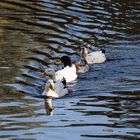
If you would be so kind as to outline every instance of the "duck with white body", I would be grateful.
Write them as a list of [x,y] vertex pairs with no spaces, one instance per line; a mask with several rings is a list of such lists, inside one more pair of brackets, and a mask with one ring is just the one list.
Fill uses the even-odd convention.
[[52,115],[53,113],[54,108],[52,102],[52,98],[59,98],[66,95],[67,93],[68,95],[68,90],[66,86],[66,81],[64,78],[61,80],[59,80],[55,82],[54,81],[53,79],[49,79],[45,85],[45,88],[43,92],[42,93],[43,98],[44,96],[45,102],[45,107],[47,114],[48,115]]
[[106,50],[102,49],[101,50],[89,53],[88,52],[87,48],[86,47],[82,47],[84,48],[81,48],[82,57],[84,58],[88,65],[89,64],[102,63],[106,61],[105,51]]
[[73,65],[69,56],[64,56],[62,57],[59,59],[58,59],[56,63],[58,64],[62,63],[64,66],[64,68],[60,70],[56,71],[53,70],[51,74],[49,70],[50,69],[46,69],[43,75],[47,75],[51,76],[52,75],[54,80],[56,81],[61,80],[62,80],[64,77],[67,83],[72,82],[77,79],[76,67],[74,63]]
[[65,79],[56,81],[55,83],[54,80],[50,79],[49,79],[45,85],[45,88],[43,92],[42,91],[42,96],[44,96],[54,98],[58,98],[63,96],[67,94],[68,94],[68,90],[66,86],[66,82]]

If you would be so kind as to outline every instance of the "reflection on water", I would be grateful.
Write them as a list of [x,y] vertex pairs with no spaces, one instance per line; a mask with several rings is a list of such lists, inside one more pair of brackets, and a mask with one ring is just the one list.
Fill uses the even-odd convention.
[[[140,139],[140,115],[140,101],[140,71],[139,73],[140,65],[140,48],[139,13],[140,2],[137,0],[118,1],[110,0],[100,0],[96,1],[90,0],[74,0],[70,1],[62,0],[39,0],[34,2],[25,0],[1,0],[0,3],[0,74],[0,119],[1,123],[0,130],[0,139],[47,139],[56,139],[68,139],[73,133],[73,139],[96,139],[103,139],[107,140],[118,139]],[[54,63],[54,59],[65,54],[70,55],[74,61],[79,60],[79,48],[85,41],[95,45],[90,49],[95,50],[102,46],[106,49],[107,61],[103,64],[92,65],[89,72],[79,75],[77,83],[71,87],[71,93],[65,97],[53,101],[54,109],[54,116],[46,116],[43,99],[39,98],[41,92],[47,79],[40,79],[43,68],[47,67],[58,68]],[[2,84],[10,84],[16,88],[7,87]]]

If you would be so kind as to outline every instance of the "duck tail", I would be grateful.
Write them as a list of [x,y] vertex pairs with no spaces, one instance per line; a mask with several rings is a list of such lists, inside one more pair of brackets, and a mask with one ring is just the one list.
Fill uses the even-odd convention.
[[65,89],[67,84],[66,81],[66,80],[63,76],[62,82],[64,86]]
[[105,50],[102,46],[101,49],[102,53],[106,54],[105,53]]

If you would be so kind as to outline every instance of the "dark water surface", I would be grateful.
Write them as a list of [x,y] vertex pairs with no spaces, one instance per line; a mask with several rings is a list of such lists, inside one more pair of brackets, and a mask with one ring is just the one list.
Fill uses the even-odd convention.
[[[115,140],[119,139],[128,140],[136,140],[140,139],[140,0],[56,0],[36,0],[32,1],[26,0],[0,0],[0,123],[0,139],[5,140],[18,140],[22,139],[33,140],[63,140],[61,139],[84,140],[92,139],[99,140]],[[49,67],[58,68],[53,64],[54,58],[66,54],[71,56],[73,60],[79,59],[79,46],[86,42],[93,44],[92,51],[102,46],[106,49],[106,55],[108,60],[103,64],[96,64],[91,66],[89,72],[79,75],[77,82],[71,86],[71,91],[69,95],[60,99],[52,100],[55,108],[53,116],[46,116],[43,99],[34,96],[39,96],[44,87],[45,80],[39,78],[43,67]],[[12,84],[13,87],[6,86],[5,84]]]

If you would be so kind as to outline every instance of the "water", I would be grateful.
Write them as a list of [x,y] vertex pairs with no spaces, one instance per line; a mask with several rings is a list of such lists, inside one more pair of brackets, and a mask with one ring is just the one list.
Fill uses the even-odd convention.
[[[133,139],[136,140],[140,139],[140,62],[140,32],[139,28],[140,16],[140,2],[137,0],[130,1],[126,0],[122,1],[117,0],[100,0],[96,1],[90,0],[73,0],[69,1],[63,0],[38,0],[34,1],[20,0],[1,0],[0,3],[0,87],[0,139],[4,140],[29,139],[27,140],[62,139],[86,140],[90,139],[101,140]],[[60,99],[53,100],[54,109],[53,116],[46,116],[46,112],[44,108],[44,100],[40,98],[40,94],[44,87],[45,80],[39,78],[42,71],[42,67],[50,67],[57,68],[58,66],[54,65],[54,59],[65,54],[70,55],[75,62],[79,57],[79,47],[86,42],[94,44],[91,51],[103,46],[106,51],[107,61],[103,64],[96,64],[91,66],[89,72],[79,75],[77,82],[71,86],[71,92],[66,96]],[[12,84],[12,86],[6,86],[6,84]]]

